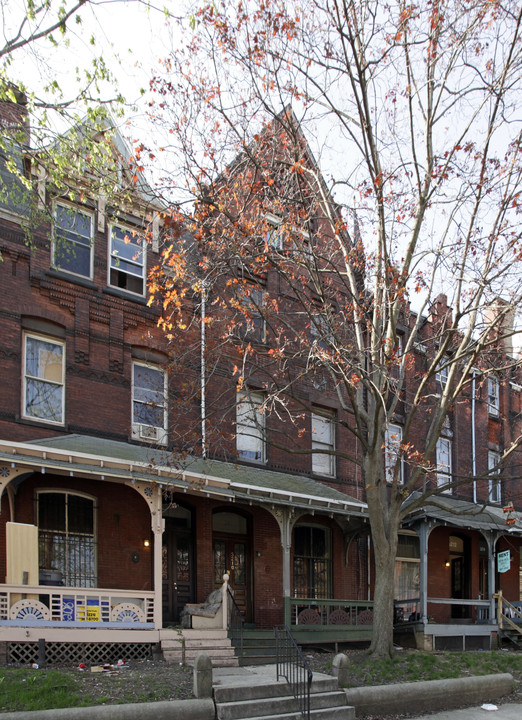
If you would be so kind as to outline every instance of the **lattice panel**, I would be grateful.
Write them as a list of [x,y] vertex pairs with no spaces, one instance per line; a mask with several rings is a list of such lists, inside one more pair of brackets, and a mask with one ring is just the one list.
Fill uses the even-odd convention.
[[[46,658],[46,664],[75,665],[81,663],[88,665],[95,664],[114,663],[121,658],[126,661],[148,659],[152,657],[152,644],[148,643],[70,643],[62,642],[56,643],[50,642],[45,644]],[[8,643],[8,661],[11,663],[30,664],[38,662],[38,643]]]

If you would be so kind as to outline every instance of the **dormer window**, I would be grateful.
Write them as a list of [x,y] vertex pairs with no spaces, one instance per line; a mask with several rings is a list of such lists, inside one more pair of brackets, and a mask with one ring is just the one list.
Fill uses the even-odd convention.
[[145,257],[143,236],[135,229],[112,224],[109,229],[109,285],[131,293],[143,296],[145,292]]

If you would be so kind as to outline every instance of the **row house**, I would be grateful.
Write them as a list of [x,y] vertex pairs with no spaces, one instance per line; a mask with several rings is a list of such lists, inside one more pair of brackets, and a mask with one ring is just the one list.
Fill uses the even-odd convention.
[[[211,370],[194,351],[189,371],[174,362],[186,340],[179,336],[176,348],[161,325],[162,299],[149,297],[147,278],[160,259],[162,209],[152,203],[148,189],[141,186],[123,206],[89,194],[87,187],[76,193],[39,192],[50,216],[26,238],[26,208],[14,193],[3,200],[0,210],[0,347],[4,380],[0,394],[0,644],[4,661],[34,662],[44,641],[48,659],[110,660],[124,648],[127,657],[146,657],[158,646],[169,656],[202,627],[206,640],[219,648],[222,662],[237,662],[226,636],[228,613],[208,619],[194,614],[192,626],[179,630],[183,608],[201,603],[226,580],[233,590],[233,605],[250,625],[267,631],[284,620],[302,641],[367,639],[371,636],[373,565],[363,478],[352,458],[357,450],[335,393],[324,381],[299,385],[290,411],[299,423],[289,424],[284,414],[266,409],[264,391],[269,365],[241,385],[233,368],[238,349],[225,350]],[[521,387],[505,378],[484,378],[478,374],[465,402],[456,405],[437,447],[437,483],[464,473],[478,479],[440,495],[440,503],[414,510],[403,527],[396,567],[397,626],[411,627],[428,647],[465,641],[488,647],[498,629],[493,594],[501,589],[509,600],[519,601],[520,535],[517,459],[497,474],[483,477],[519,429]],[[281,313],[285,312],[284,289],[275,271],[269,270],[261,277],[248,278],[251,312],[243,318],[242,340],[262,348],[268,333],[257,292],[281,296]],[[0,110],[3,125],[24,121],[23,107],[4,103]],[[301,323],[317,344],[326,343],[320,319]],[[128,152],[116,132],[114,140],[123,183]],[[269,244],[277,243],[278,213],[262,218],[263,227],[271,226]],[[400,412],[388,432],[390,452],[401,433]],[[200,299],[190,299],[202,320],[216,299],[209,296],[206,307]],[[427,361],[422,337],[415,349],[415,363]],[[200,347],[207,326],[201,321],[195,332]],[[515,506],[507,526],[503,510],[511,501]],[[499,554],[509,553],[508,566],[496,564]],[[11,179],[2,165],[2,181],[7,188]],[[443,368],[432,383],[444,383]]]

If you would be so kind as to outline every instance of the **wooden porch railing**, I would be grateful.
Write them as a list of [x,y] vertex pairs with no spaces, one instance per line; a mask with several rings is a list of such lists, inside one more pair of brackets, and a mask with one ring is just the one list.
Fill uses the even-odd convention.
[[516,606],[504,598],[501,590],[493,596],[497,599],[497,620],[500,632],[506,629],[506,627],[520,635],[517,641],[522,641],[522,608],[518,602]]
[[285,623],[288,627],[299,626],[334,626],[338,625],[353,626],[371,626],[373,622],[373,601],[359,601],[340,599],[319,599],[290,597],[284,599],[284,613]]
[[48,622],[82,626],[86,623],[122,623],[128,626],[135,623],[141,625],[154,622],[154,593],[133,590],[82,588],[71,588],[55,586],[0,585],[0,622],[18,624],[31,624]]

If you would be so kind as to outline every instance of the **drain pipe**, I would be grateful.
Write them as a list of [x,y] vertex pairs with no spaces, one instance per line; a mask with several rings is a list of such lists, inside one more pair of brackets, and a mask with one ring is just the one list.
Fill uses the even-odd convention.
[[472,370],[472,396],[471,411],[472,439],[471,437],[472,445],[472,464],[473,486],[473,501],[476,505],[477,499],[476,468],[476,426],[475,419],[476,397],[476,371]]
[[201,366],[200,376],[201,384],[201,436],[202,458],[206,459],[207,452],[206,443],[206,351],[206,283],[202,280],[201,297],[201,358],[200,356]]

